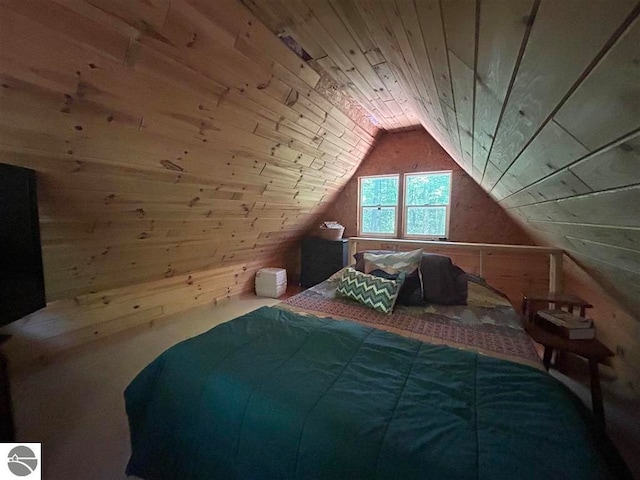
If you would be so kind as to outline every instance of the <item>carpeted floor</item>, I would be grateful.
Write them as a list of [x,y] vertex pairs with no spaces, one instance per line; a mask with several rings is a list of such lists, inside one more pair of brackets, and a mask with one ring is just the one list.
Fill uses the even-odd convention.
[[182,340],[201,333],[217,325],[264,305],[273,305],[277,300],[252,296],[215,307],[207,306],[190,310],[166,319],[150,330],[81,348],[45,367],[12,375],[11,383],[18,441],[31,442],[42,442],[42,454],[43,480],[110,480],[125,479],[124,470],[130,452],[129,435],[122,394],[129,382],[149,363],[169,347]]

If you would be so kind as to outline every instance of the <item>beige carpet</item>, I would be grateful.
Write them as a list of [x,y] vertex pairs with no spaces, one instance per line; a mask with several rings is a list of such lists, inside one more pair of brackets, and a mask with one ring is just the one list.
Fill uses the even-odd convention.
[[100,480],[125,479],[124,470],[130,451],[128,427],[124,408],[123,391],[132,379],[149,363],[170,346],[261,306],[275,304],[276,300],[250,296],[215,307],[204,306],[170,317],[151,329],[79,349],[50,365],[34,371],[12,374],[12,392],[18,441],[31,442],[42,442],[42,454],[43,480]]

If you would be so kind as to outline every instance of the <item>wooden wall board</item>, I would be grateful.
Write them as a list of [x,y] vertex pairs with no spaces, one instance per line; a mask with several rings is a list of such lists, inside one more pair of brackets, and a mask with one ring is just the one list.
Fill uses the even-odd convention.
[[[442,16],[447,47],[450,59],[452,53],[463,63],[471,69],[475,69],[475,49],[477,2],[476,0],[449,0],[445,2],[441,2]],[[452,77],[456,76],[452,72]]]
[[[616,299],[622,307],[621,312],[630,312],[631,316],[637,320],[638,317],[634,313],[640,305],[640,276],[635,273],[625,269],[621,269],[607,262],[602,262],[578,251],[570,251],[567,252],[572,257],[591,273],[592,277],[607,289],[608,293]],[[638,385],[633,385],[636,390]]]
[[207,303],[217,303],[252,288],[253,277],[261,262],[253,261],[197,273],[178,276],[130,287],[119,288],[50,303],[46,308],[15,322],[5,330],[14,336],[6,351],[12,360],[12,367],[18,369],[50,361],[58,355],[72,348],[142,325],[152,328],[156,322],[166,315]]
[[578,196],[565,199],[539,203],[519,208],[530,220],[547,220],[573,222],[577,223],[578,218],[581,223],[599,225],[605,225],[625,227],[640,227],[640,217],[634,209],[618,208],[622,205],[637,205],[640,200],[640,186],[632,186],[619,189]]
[[440,99],[452,109],[454,105],[446,42],[445,38],[441,7],[439,0],[424,0],[426,1],[415,2],[417,15],[421,26],[422,35],[425,42],[434,75],[437,88]]
[[502,178],[500,183],[501,193],[496,195],[497,198],[502,198],[507,195],[516,192],[561,169],[565,166],[587,155],[590,151],[580,143],[555,122],[551,120],[511,165]]
[[558,235],[567,235],[575,238],[592,239],[597,242],[600,243],[636,251],[640,251],[640,229],[627,227],[619,227],[553,222],[545,222],[535,221],[530,223],[534,229]]
[[[373,67],[378,64],[375,48],[371,48],[371,41],[358,12],[350,5],[335,5],[322,1],[297,2],[253,2],[248,5],[256,14],[269,16],[271,24],[285,24],[291,28],[291,34],[303,47],[309,46],[314,59],[323,66],[324,70],[348,90],[377,120],[388,127],[395,127],[407,122],[403,110],[395,107],[395,100]],[[356,26],[344,24],[347,18],[352,20]],[[280,15],[280,21],[274,23],[273,14]],[[317,39],[322,39],[322,47],[316,48]]]
[[594,269],[571,259],[564,263],[567,280],[567,291],[577,295],[582,298],[588,298],[595,308],[589,310],[589,314],[594,318],[599,338],[617,354],[609,360],[616,378],[612,386],[620,398],[633,398],[635,388],[640,380],[636,366],[640,360],[637,355],[636,340],[638,333],[637,317],[621,310],[617,305],[617,300],[611,296],[610,283],[604,285],[597,282],[593,277]]
[[543,201],[559,199],[588,193],[593,191],[586,184],[568,170],[561,170],[547,177],[542,181],[535,183],[520,191],[516,194],[501,201],[505,208],[510,208],[532,204]]
[[[124,59],[130,43],[130,36],[100,22],[87,17],[74,11],[67,6],[52,2],[40,2],[33,0],[18,1],[14,0],[3,1],[3,6],[35,21],[44,26],[66,32],[73,42],[84,47],[89,47],[94,49],[102,55],[106,55],[117,61]],[[164,14],[159,10],[160,15]]]
[[368,85],[377,95],[382,102],[392,100],[394,99],[387,90],[375,71],[369,61],[365,56],[357,42],[350,32],[339,18],[333,6],[327,2],[315,1],[310,1],[311,11],[342,51],[348,53],[348,58],[354,69],[356,69]]
[[474,139],[473,162],[474,167],[483,172],[492,146],[502,109],[514,76],[522,48],[523,40],[537,8],[537,2],[526,0],[506,2],[499,0],[481,2],[478,23],[476,81],[476,94],[474,116]]
[[636,133],[622,143],[604,151],[600,154],[586,159],[571,166],[569,170],[583,182],[595,191],[621,187],[627,185],[640,183],[640,134]]
[[394,30],[394,35],[399,45],[404,59],[418,88],[423,92],[421,99],[424,107],[432,113],[430,119],[444,122],[444,117],[433,74],[414,3],[410,0],[397,0],[394,8],[390,2],[385,11]]
[[[313,89],[321,75],[299,58],[243,6],[233,0],[217,2],[214,10],[208,2],[159,0],[145,3],[76,1],[17,2],[9,0],[1,5],[0,98],[0,160],[37,170],[46,286],[49,300],[82,299],[87,293],[110,298],[112,290],[131,300],[87,311],[87,304],[65,320],[60,316],[46,324],[31,321],[32,333],[55,350],[65,348],[153,320],[169,312],[248,291],[257,267],[285,265],[284,254],[304,232],[311,216],[324,206],[327,196],[339,191],[376,139]],[[197,285],[176,283],[173,278],[188,278],[196,273],[207,278]],[[154,282],[164,282],[164,290],[154,294]],[[147,300],[133,311],[132,299]]]
[[[640,98],[640,67],[638,63],[638,46],[640,42],[640,19],[636,18],[573,94],[553,118],[592,151],[618,138],[623,134],[640,128],[640,106],[634,99]],[[597,123],[589,120],[594,117],[598,118]]]
[[489,158],[501,171],[505,171],[513,159],[528,142],[603,48],[616,30],[631,12],[635,1],[610,3],[569,0],[561,2],[545,1],[540,4],[515,81],[504,111]]
[[450,53],[450,63],[453,80],[453,90],[457,117],[459,138],[461,147],[461,162],[469,168],[472,166],[473,152],[473,130],[474,74],[473,69],[469,67],[454,54]]
[[[359,49],[363,52],[373,66],[384,61],[383,57],[379,56],[379,52],[376,45],[372,40],[365,24],[353,3],[339,0],[328,0],[335,11],[351,34],[354,40],[358,45]],[[376,62],[374,59],[382,59]],[[373,58],[368,58],[373,55]]]
[[640,284],[640,252],[630,249],[615,247],[609,245],[565,235],[565,238],[574,246],[574,250],[584,255],[611,265],[623,270],[626,270],[637,276]]
[[[346,227],[345,236],[357,236],[357,177],[361,176],[431,171],[453,170],[452,202],[452,210],[450,224],[450,240],[455,241],[526,244],[533,241],[506,214],[500,207],[488,197],[469,175],[454,163],[438,143],[424,131],[406,132],[407,133],[386,134],[380,138],[376,147],[367,159],[359,168],[325,213],[324,218],[338,221]],[[501,229],[496,229],[494,225],[501,225]]]

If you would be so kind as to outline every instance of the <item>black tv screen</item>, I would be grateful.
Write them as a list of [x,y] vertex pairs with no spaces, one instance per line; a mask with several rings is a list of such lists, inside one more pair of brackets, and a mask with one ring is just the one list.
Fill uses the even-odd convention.
[[0,164],[0,325],[8,324],[46,306],[36,191],[36,178],[33,170],[4,164]]

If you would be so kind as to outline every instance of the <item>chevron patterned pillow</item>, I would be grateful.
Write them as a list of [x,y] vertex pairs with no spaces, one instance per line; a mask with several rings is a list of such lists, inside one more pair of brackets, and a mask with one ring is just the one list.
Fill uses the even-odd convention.
[[383,313],[391,314],[405,277],[405,273],[401,272],[396,280],[389,280],[360,272],[351,267],[346,267],[337,287],[337,293],[341,295],[352,299]]

